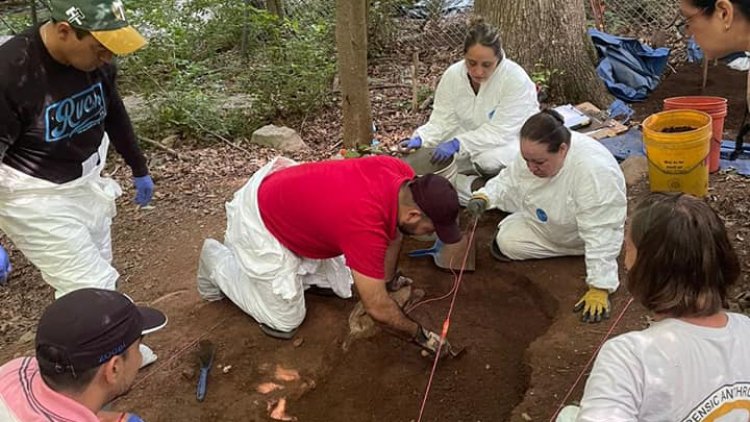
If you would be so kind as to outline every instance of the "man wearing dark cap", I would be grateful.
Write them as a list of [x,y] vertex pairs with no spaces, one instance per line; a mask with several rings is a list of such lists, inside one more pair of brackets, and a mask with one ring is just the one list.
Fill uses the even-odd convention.
[[47,307],[38,324],[35,344],[37,357],[24,357],[13,360],[0,367],[0,420],[16,422],[89,422],[110,421],[133,422],[142,420],[135,415],[101,410],[107,403],[128,392],[134,381],[142,361],[139,345],[142,337],[164,327],[167,322],[166,315],[154,309],[136,306],[128,297],[111,290],[85,288],[68,294]]
[[112,64],[113,56],[132,53],[145,45],[147,41],[127,22],[122,0],[50,0],[51,19],[15,36],[0,46],[0,228],[40,271],[44,280],[54,288],[56,298],[82,287],[115,288],[119,274],[112,264],[110,226],[115,213],[115,198],[123,193],[116,180],[101,176],[110,142],[132,170],[136,202],[140,205],[149,204],[153,191],[153,182],[116,84],[116,67]]
[[412,168],[397,158],[381,156],[356,159],[299,164],[280,157],[260,169],[226,206],[228,224],[223,244],[211,238],[205,241],[201,255],[198,276],[198,289],[204,299],[217,301],[225,295],[259,322],[264,333],[279,338],[291,338],[305,317],[304,290],[325,288],[343,298],[351,297],[351,283],[355,285],[365,309],[371,317],[402,337],[412,339],[431,351],[435,351],[437,336],[406,316],[388,294],[386,284],[398,282],[397,263],[403,234],[423,235],[435,232],[444,243],[457,243],[462,235],[457,223],[459,209],[457,192],[445,178],[435,175],[416,177]]

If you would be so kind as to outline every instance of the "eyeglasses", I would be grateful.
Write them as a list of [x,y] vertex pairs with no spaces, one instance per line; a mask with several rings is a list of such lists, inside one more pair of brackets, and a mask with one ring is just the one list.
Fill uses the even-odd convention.
[[690,21],[697,16],[702,14],[705,12],[705,8],[701,8],[698,12],[686,17],[682,15],[678,16],[676,23],[674,25],[677,30],[682,36],[686,36],[689,29]]

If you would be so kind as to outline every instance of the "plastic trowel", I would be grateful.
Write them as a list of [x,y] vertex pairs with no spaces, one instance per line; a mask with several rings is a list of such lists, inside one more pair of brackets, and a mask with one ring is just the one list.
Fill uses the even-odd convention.
[[216,349],[214,344],[208,340],[200,340],[199,345],[198,356],[200,364],[200,370],[197,388],[197,400],[201,403],[205,398],[206,394],[207,382],[208,376],[210,372],[215,354]]
[[450,271],[460,271],[467,249],[469,250],[464,269],[467,272],[473,272],[476,268],[476,252],[474,244],[468,245],[468,236],[464,236],[460,241],[454,244],[444,244],[438,239],[431,248],[415,250],[408,253],[408,256],[413,257],[431,256],[436,266],[442,269]]

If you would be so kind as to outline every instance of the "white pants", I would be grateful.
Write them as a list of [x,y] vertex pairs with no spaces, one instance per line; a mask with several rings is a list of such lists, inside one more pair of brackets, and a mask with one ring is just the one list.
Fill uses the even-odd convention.
[[23,253],[29,261],[39,269],[44,280],[55,289],[56,298],[80,288],[93,287],[114,290],[119,274],[111,264],[112,256],[110,228],[112,220],[116,213],[115,200],[123,192],[114,180],[100,176],[104,163],[109,142],[106,134],[98,153],[101,158],[93,157],[93,162],[100,161],[81,178],[59,185],[29,176],[6,165],[0,165],[0,231],[4,232]]
[[257,192],[262,180],[272,172],[294,164],[290,159],[278,158],[256,172],[242,189],[236,192],[232,201],[226,205],[227,215],[227,228],[224,244],[209,238],[204,243],[200,258],[198,274],[198,291],[205,300],[219,300],[224,295],[259,322],[281,331],[290,331],[302,324],[306,311],[304,297],[305,287],[313,285],[331,288],[340,297],[351,297],[352,272],[346,267],[343,257],[321,260],[306,259],[296,255],[279,243],[264,225],[257,204]]
[[473,193],[471,187],[474,180],[478,178],[479,173],[478,168],[485,172],[492,174],[498,173],[506,166],[499,161],[497,151],[490,150],[471,157],[467,153],[459,152],[456,156],[456,163],[458,172],[454,186],[457,191],[460,205],[465,206],[471,198]]
[[510,215],[500,222],[498,232],[495,239],[500,250],[507,258],[514,260],[539,259],[563,256],[574,256],[583,255],[585,251],[583,239],[578,238],[568,243],[559,243],[553,233],[540,227],[540,224],[530,221],[521,212]]

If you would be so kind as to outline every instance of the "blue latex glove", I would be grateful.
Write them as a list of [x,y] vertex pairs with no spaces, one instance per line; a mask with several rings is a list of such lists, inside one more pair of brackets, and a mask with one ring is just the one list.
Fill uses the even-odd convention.
[[460,147],[460,143],[457,138],[453,138],[452,140],[444,142],[438,145],[433,154],[431,160],[432,163],[446,163],[459,151]]
[[0,244],[0,286],[4,285],[6,284],[12,270],[12,265],[10,264],[10,260],[8,255],[4,248]]
[[134,177],[134,185],[136,190],[135,201],[139,206],[145,206],[149,204],[152,198],[154,189],[154,184],[152,179],[150,175],[138,177]]
[[138,415],[130,413],[127,414],[127,419],[125,419],[125,422],[144,422]]
[[401,149],[405,149],[409,150],[413,149],[417,149],[421,147],[423,142],[420,136],[416,136],[410,139],[402,141],[400,144]]

